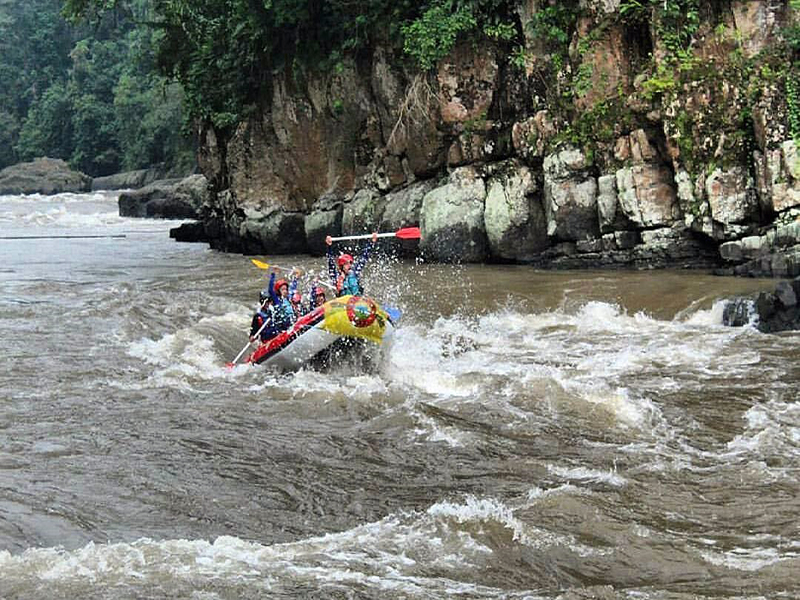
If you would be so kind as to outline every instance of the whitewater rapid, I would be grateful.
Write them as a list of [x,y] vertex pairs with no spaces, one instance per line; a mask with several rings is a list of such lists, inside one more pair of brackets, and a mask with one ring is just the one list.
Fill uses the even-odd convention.
[[[264,274],[243,258],[168,239],[173,222],[119,218],[114,193],[0,198],[0,343],[7,366],[0,379],[0,598],[254,598],[258,597],[551,598],[582,592],[621,598],[796,598],[800,557],[798,465],[800,461],[799,355],[798,334],[762,335],[754,327],[725,328],[721,316],[726,298],[775,284],[690,273],[548,273],[510,266],[447,266],[375,257],[366,270],[365,283],[378,299],[399,306],[404,314],[394,338],[371,369],[352,363],[286,373],[251,366],[224,367],[243,346]],[[322,258],[262,257],[322,274]]]

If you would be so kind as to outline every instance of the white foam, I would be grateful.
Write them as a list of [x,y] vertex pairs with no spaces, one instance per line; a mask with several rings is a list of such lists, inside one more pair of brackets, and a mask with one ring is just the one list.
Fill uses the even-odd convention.
[[607,484],[616,487],[622,487],[628,484],[627,480],[619,475],[615,469],[604,471],[582,467],[575,467],[569,468],[556,465],[547,465],[548,471],[561,478],[570,481],[581,481]]
[[775,548],[736,548],[727,552],[701,551],[701,555],[707,561],[715,565],[750,572],[757,571],[784,561],[793,560],[800,557],[800,553],[794,552],[780,552]]
[[776,455],[781,456],[790,462],[800,457],[800,406],[796,403],[790,403],[778,401],[771,401],[766,403],[752,406],[744,415],[746,426],[745,431],[731,440],[727,446],[730,453],[738,455],[754,455],[758,458]]

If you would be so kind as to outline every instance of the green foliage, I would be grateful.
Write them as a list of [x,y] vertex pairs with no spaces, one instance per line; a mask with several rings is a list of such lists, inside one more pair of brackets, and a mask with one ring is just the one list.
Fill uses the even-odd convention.
[[[32,0],[18,3],[0,2],[0,101],[5,110],[0,111],[0,166],[45,155],[64,159],[91,175],[102,175],[124,168],[142,168],[158,163],[186,166],[186,156],[192,152],[191,140],[181,133],[181,95],[168,103],[156,93],[163,85],[164,78],[156,73],[154,46],[162,35],[149,28],[136,28],[134,21],[151,21],[150,0],[130,0],[111,12],[105,13],[115,2],[71,1],[66,6],[90,8],[91,27],[69,25],[61,15],[62,3],[57,0]],[[137,123],[135,128],[122,124],[121,90],[129,90],[138,97],[127,123]],[[119,86],[124,77],[134,84]]]
[[16,162],[16,155],[13,148],[19,133],[19,122],[13,114],[4,110],[0,110],[0,166],[12,164]]
[[46,90],[44,94],[33,103],[28,112],[27,117],[21,129],[18,141],[15,147],[16,153],[22,161],[30,160],[38,156],[47,156],[68,160],[72,154],[73,142],[72,113],[72,105],[67,88],[64,84],[55,83]]
[[438,0],[424,12],[420,18],[402,27],[402,32],[405,38],[404,51],[415,60],[420,67],[426,70],[431,68],[449,53],[459,36],[465,32],[473,30],[477,26],[477,22],[470,5],[463,4],[453,7],[453,3],[447,0]]
[[667,68],[663,65],[660,65],[656,74],[643,82],[642,86],[643,90],[643,94],[648,100],[652,100],[665,94],[673,91],[677,88],[678,84],[673,71]]
[[[334,70],[346,55],[354,57],[380,39],[400,48],[420,69],[429,69],[449,52],[458,40],[483,35],[499,43],[512,43],[518,35],[515,5],[511,0],[428,0],[421,2],[410,0],[378,0],[309,2],[305,0],[150,0],[152,13],[145,22],[161,31],[155,60],[162,75],[177,79],[185,90],[186,118],[202,120],[223,131],[229,130],[249,114],[268,94],[273,75],[283,70],[289,73],[295,85],[302,85],[305,70]],[[106,10],[126,4],[123,0],[66,0],[64,11],[71,19],[96,18]]]
[[797,81],[800,80],[800,64],[796,64],[794,69],[789,71],[789,75],[786,80],[786,87],[788,114],[790,133],[797,144],[800,145],[800,83]]
[[542,40],[547,44],[558,48],[568,45],[575,22],[575,14],[573,9],[566,4],[558,4],[545,7],[536,12],[528,24],[528,30],[533,38]]

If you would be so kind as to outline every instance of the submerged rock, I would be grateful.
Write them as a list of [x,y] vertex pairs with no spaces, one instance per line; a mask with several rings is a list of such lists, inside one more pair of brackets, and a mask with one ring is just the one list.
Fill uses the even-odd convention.
[[800,330],[800,305],[797,300],[800,295],[800,276],[791,282],[785,281],[779,283],[774,292],[763,292],[751,297],[738,297],[731,300],[723,309],[723,325],[736,327],[752,324],[759,330],[766,333],[772,333],[790,330]]

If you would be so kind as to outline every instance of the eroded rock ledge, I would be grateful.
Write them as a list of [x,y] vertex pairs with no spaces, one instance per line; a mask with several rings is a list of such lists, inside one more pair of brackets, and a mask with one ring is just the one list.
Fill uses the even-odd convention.
[[[429,74],[413,72],[392,52],[381,47],[332,73],[276,73],[258,111],[231,132],[204,127],[199,164],[211,183],[212,194],[199,223],[173,231],[176,239],[206,241],[218,249],[245,253],[322,252],[325,234],[352,234],[419,224],[424,236],[418,250],[430,261],[519,262],[551,267],[712,267],[728,274],[791,277],[800,274],[800,158],[787,126],[789,109],[781,86],[768,77],[745,80],[736,59],[767,65],[780,61],[780,32],[790,14],[768,0],[732,1],[729,11],[718,11],[701,23],[691,47],[700,60],[687,72],[670,65],[659,28],[634,31],[619,13],[619,3],[585,0],[569,50],[569,63],[551,82],[540,75],[552,59],[525,27],[525,65],[512,62],[509,49],[487,41],[459,46]],[[554,100],[561,77],[572,79],[572,112],[564,112]],[[538,2],[520,2],[519,14],[522,25],[540,9]]]

